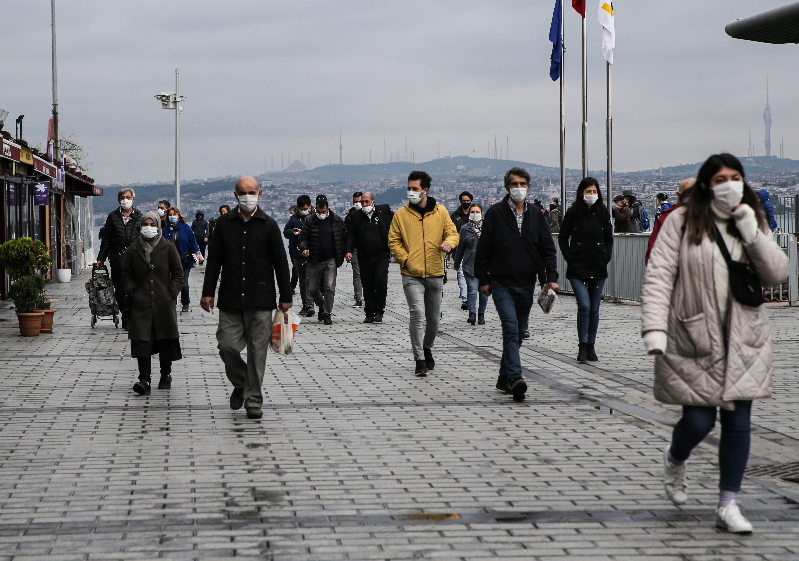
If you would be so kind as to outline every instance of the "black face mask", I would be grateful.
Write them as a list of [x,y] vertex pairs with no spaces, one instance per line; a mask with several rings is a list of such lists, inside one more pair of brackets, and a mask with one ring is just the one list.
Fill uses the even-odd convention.
[[471,206],[471,202],[465,203],[464,204],[462,201],[461,206],[464,210],[466,210]]

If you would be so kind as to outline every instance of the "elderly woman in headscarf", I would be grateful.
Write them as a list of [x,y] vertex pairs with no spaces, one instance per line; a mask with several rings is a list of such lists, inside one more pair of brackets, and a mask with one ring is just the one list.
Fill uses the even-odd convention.
[[142,216],[141,235],[128,249],[125,255],[122,275],[126,294],[130,296],[130,309],[131,313],[128,337],[131,341],[131,356],[138,360],[139,381],[134,384],[133,390],[140,395],[150,395],[151,367],[151,356],[158,353],[161,373],[158,389],[170,389],[172,362],[182,359],[174,300],[183,287],[184,277],[183,269],[177,248],[162,236],[158,213],[150,211]]

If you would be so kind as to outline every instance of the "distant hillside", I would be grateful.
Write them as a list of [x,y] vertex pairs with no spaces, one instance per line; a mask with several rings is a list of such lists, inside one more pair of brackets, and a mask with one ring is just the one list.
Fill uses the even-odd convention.
[[[740,158],[743,164],[746,173],[779,173],[794,174],[799,173],[799,160],[794,160],[786,158],[769,157],[761,156],[762,157],[744,158]],[[703,162],[698,163],[666,167],[662,167],[662,176],[673,175],[689,177],[690,176],[695,176]],[[623,175],[632,176],[653,176],[653,170],[647,170],[646,171],[632,172],[626,173]],[[661,175],[660,167],[654,170],[655,175]]]
[[[515,166],[522,166],[533,176],[559,174],[559,168],[548,167],[526,162],[483,158],[471,158],[464,155],[450,158],[442,158],[421,163],[399,162],[380,164],[350,165],[326,165],[305,171],[293,173],[275,172],[267,174],[263,177],[271,179],[276,183],[288,182],[295,183],[318,181],[333,183],[342,183],[352,181],[375,181],[405,176],[415,170],[424,170],[434,177],[447,177],[465,175],[501,176],[509,169]],[[579,174],[579,170],[568,170],[569,175]]]

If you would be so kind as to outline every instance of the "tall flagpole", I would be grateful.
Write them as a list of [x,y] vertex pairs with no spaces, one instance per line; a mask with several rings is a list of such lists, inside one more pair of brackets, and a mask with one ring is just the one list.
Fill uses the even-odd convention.
[[582,21],[582,112],[582,177],[584,178],[588,176],[587,163],[587,122],[588,114],[587,91],[587,28],[585,14],[584,10]]
[[560,19],[561,27],[560,31],[561,35],[561,52],[560,75],[560,155],[561,177],[560,204],[565,206],[566,196],[566,179],[565,156],[565,119],[564,96],[564,79],[565,57],[565,42],[563,16],[563,5],[561,1],[561,8]]
[[606,61],[607,73],[607,111],[606,134],[607,164],[607,198],[609,211],[612,208],[611,204],[612,202],[612,115],[611,92],[612,65]]

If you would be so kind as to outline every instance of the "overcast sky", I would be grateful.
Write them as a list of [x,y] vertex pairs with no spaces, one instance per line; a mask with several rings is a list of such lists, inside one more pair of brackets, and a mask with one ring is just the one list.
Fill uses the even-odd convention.
[[[495,137],[504,154],[507,139],[511,158],[552,166],[559,166],[559,86],[548,77],[551,43],[547,40],[555,0],[318,1],[288,0],[189,1],[115,0],[56,1],[60,122],[62,134],[73,134],[89,153],[90,173],[100,184],[174,180],[174,111],[163,111],[153,95],[175,87],[175,68],[180,68],[181,93],[187,97],[181,117],[182,179],[257,173],[280,168],[280,159],[309,157],[312,167],[338,161],[338,133],[342,130],[344,163],[376,162],[382,162],[384,136],[389,152],[408,149],[419,163],[443,155],[485,156]],[[723,27],[733,20],[786,4],[788,0],[673,0],[669,2],[615,0],[617,44],[613,73],[614,168],[620,172],[696,162],[721,149],[746,156],[750,128],[757,155],[765,155],[763,117],[768,73],[772,116],[772,154],[777,154],[783,137],[786,157],[799,158],[799,72],[799,46],[762,44],[731,39]],[[5,128],[13,133],[15,116],[24,114],[24,136],[32,145],[44,145],[51,108],[50,1],[44,0],[3,3],[1,108],[10,111]],[[605,169],[605,68],[600,48],[602,27],[596,21],[598,0],[588,0],[589,169]],[[580,168],[580,16],[569,7],[566,13],[567,166]]]

